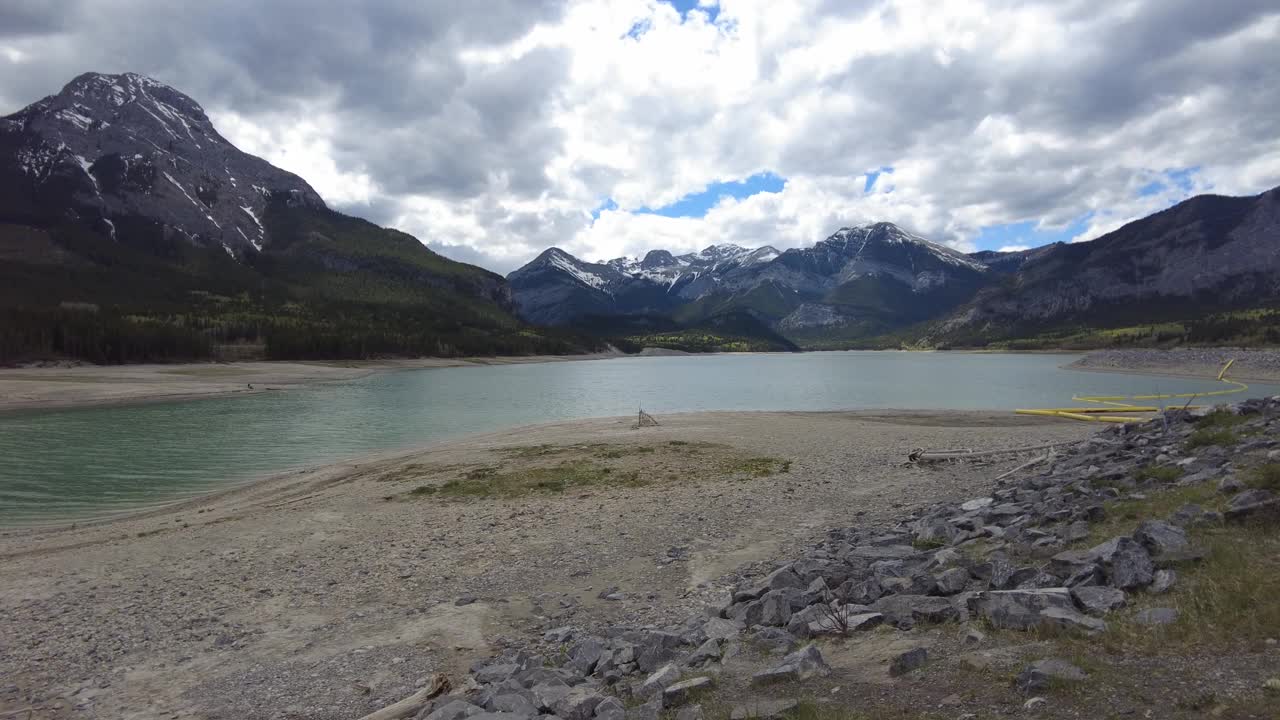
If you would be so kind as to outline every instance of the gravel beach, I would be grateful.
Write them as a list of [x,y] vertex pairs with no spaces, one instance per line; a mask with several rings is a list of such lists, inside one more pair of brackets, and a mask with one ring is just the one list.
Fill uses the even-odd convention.
[[1216,377],[1226,363],[1235,359],[1229,374],[1234,379],[1268,382],[1280,382],[1280,350],[1270,349],[1210,348],[1177,348],[1168,350],[1150,349],[1115,349],[1094,351],[1067,367],[1071,369],[1108,372],[1128,372],[1193,377]]
[[[908,466],[903,461],[913,448],[1003,448],[1080,439],[1095,427],[991,412],[864,412],[860,413],[703,413],[660,418],[662,426],[632,429],[633,418],[598,419],[537,426],[470,438],[422,450],[304,471],[131,519],[69,529],[0,532],[0,714],[32,707],[31,718],[352,718],[404,698],[430,672],[463,673],[471,663],[557,626],[598,627],[613,623],[644,624],[720,601],[741,570],[775,560],[837,525],[885,519],[923,503],[962,499],[987,490],[1018,458],[989,465]],[[530,494],[467,495],[474,485],[593,468],[591,484],[559,486],[539,480]]]

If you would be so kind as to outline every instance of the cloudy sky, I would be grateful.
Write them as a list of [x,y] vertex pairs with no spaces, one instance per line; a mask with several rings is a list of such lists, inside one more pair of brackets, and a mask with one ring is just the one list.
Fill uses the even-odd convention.
[[684,252],[720,242],[785,247],[809,245],[841,226],[885,219],[966,251],[1089,239],[1196,193],[1253,194],[1280,184],[1280,8],[1274,0],[625,0],[374,0],[358,3],[318,3],[311,0],[0,0],[0,113],[6,114],[58,89],[80,71],[141,72],[174,86],[201,102],[223,134],[242,148],[302,175],[336,208],[409,231],[447,255],[506,273],[553,244],[590,260],[636,254],[658,247]]

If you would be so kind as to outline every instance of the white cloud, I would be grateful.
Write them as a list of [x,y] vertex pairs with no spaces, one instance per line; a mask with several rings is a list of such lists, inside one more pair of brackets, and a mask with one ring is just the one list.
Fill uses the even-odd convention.
[[[889,0],[699,1],[719,11],[681,14],[660,0],[519,0],[481,4],[389,0],[265,16],[259,26],[289,22],[290,34],[253,32],[232,21],[246,13],[275,13],[243,0],[206,4],[197,12],[177,12],[158,0],[114,0],[110,12],[88,2],[58,13],[29,12],[7,24],[1,9],[0,100],[29,102],[85,69],[149,71],[203,102],[224,134],[243,147],[305,177],[333,204],[404,229],[450,254],[506,272],[553,244],[593,260],[659,248],[683,251],[725,241],[790,247],[811,244],[843,225],[884,219],[967,251],[984,226],[1026,222],[1059,231],[1086,219],[1078,240],[1090,239],[1196,192],[1257,193],[1280,182],[1280,10],[1263,0],[1208,5],[1192,0]],[[632,211],[666,205],[719,181],[742,179],[765,170],[788,180],[780,192],[721,202],[702,218],[666,218]],[[1153,178],[1188,167],[1190,183],[1141,194]],[[865,191],[868,169],[893,167]],[[591,216],[606,198],[618,207]]]
[[1014,244],[1012,245],[1006,245],[998,248],[998,252],[1021,252],[1030,249],[1029,245]]

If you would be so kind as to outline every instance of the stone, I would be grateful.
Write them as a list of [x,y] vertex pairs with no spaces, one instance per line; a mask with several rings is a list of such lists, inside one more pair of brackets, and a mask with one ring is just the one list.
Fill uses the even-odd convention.
[[1050,589],[998,591],[988,591],[976,594],[967,601],[970,612],[984,618],[995,627],[1005,629],[1028,630],[1041,624],[1040,611],[1052,607],[1075,611],[1075,606],[1068,588],[1052,588]]
[[804,581],[795,571],[791,565],[787,565],[776,570],[765,578],[764,584],[770,589],[776,590],[786,588],[794,588],[801,589],[805,587]]
[[967,570],[960,568],[951,568],[936,576],[935,581],[936,589],[939,594],[946,596],[950,596],[963,591],[969,582],[970,576]]
[[1126,601],[1126,594],[1121,590],[1109,587],[1086,587],[1071,588],[1071,595],[1079,606],[1086,612],[1093,615],[1104,615],[1124,606]]
[[515,713],[501,712],[483,712],[468,717],[474,720],[533,720],[538,715],[524,715]]
[[1051,558],[1047,570],[1058,577],[1070,577],[1084,570],[1094,567],[1096,563],[1096,558],[1087,551],[1067,550],[1056,554]]
[[543,634],[543,638],[544,642],[559,644],[564,644],[569,642],[574,637],[574,631],[567,626],[549,630]]
[[1086,539],[1090,533],[1090,523],[1086,520],[1078,520],[1068,524],[1060,533],[1062,540],[1067,543],[1074,543]]
[[1149,520],[1141,523],[1134,534],[1134,539],[1141,543],[1151,555],[1158,556],[1166,553],[1182,551],[1190,546],[1185,532],[1181,527],[1159,520]]
[[1033,697],[1024,702],[1022,707],[1024,711],[1031,712],[1037,711],[1047,705],[1047,698],[1040,696]]
[[1096,634],[1106,630],[1106,625],[1104,621],[1083,614],[1076,611],[1055,607],[1051,607],[1040,611],[1040,626],[1062,630],[1082,632],[1086,634]]
[[713,618],[703,625],[703,630],[707,638],[712,639],[728,640],[737,638],[741,629],[741,625],[731,620],[719,618]]
[[830,674],[831,670],[824,660],[818,648],[813,645],[809,645],[785,656],[781,664],[757,673],[752,678],[752,684],[761,685],[784,681],[800,682],[816,676],[821,677]]
[[785,627],[790,620],[791,612],[790,601],[782,591],[774,590],[767,593],[759,599],[745,605],[734,618],[747,627],[762,625],[777,627]]
[[967,513],[977,511],[989,507],[994,504],[994,499],[990,497],[983,497],[968,501],[960,505],[960,510]]
[[1179,610],[1172,608],[1151,608],[1139,612],[1134,615],[1134,622],[1144,626],[1157,626],[1170,624],[1176,621],[1179,616]]
[[539,713],[539,707],[533,702],[523,695],[511,693],[496,696],[488,705],[488,709],[497,712],[511,713],[527,717],[536,717]]
[[1091,549],[1090,553],[1103,565],[1108,584],[1114,587],[1126,590],[1142,587],[1150,583],[1154,573],[1154,565],[1148,552],[1141,544],[1129,537],[1116,537]]
[[963,642],[968,645],[973,645],[980,644],[985,641],[986,635],[976,628],[970,628],[964,633]]
[[475,671],[474,676],[477,682],[481,684],[489,684],[502,682],[521,670],[518,665],[507,663],[495,663],[482,667]]
[[571,659],[567,666],[582,675],[587,676],[592,674],[605,652],[605,646],[596,638],[588,638],[574,647],[570,654]]
[[425,720],[458,720],[482,713],[482,709],[465,701],[455,699],[442,706],[437,708],[425,716]]
[[911,545],[886,545],[882,546],[866,545],[852,548],[848,553],[851,557],[869,560],[894,559],[903,559],[911,557],[918,553]]
[[595,690],[585,686],[578,686],[571,689],[556,701],[550,709],[563,720],[590,720],[593,716],[596,707],[605,700],[604,696]]
[[463,595],[455,600],[455,606],[464,606],[476,603],[478,599],[474,596],[470,595]]
[[798,707],[799,703],[796,699],[779,699],[775,700],[758,700],[734,706],[730,714],[730,720],[775,720],[786,715]]
[[699,676],[670,685],[663,690],[663,701],[669,706],[677,705],[683,702],[693,693],[710,688],[713,684],[712,678],[705,676]]
[[1221,478],[1218,483],[1217,488],[1220,493],[1227,494],[1236,493],[1244,488],[1244,484],[1236,475],[1228,475]]
[[654,672],[644,680],[637,692],[641,697],[649,697],[657,693],[661,693],[664,689],[678,681],[681,674],[679,669],[673,664],[668,664]]
[[889,675],[895,677],[900,676],[924,666],[928,658],[927,648],[917,647],[896,656],[892,661],[889,668]]
[[1224,517],[1228,521],[1234,522],[1255,516],[1280,512],[1280,499],[1268,490],[1257,489],[1243,491],[1231,498],[1224,513]]
[[1014,685],[1021,691],[1028,694],[1047,690],[1053,682],[1079,682],[1085,680],[1087,676],[1084,671],[1068,662],[1058,659],[1043,659],[1035,662],[1028,666],[1015,678]]
[[627,713],[624,705],[621,700],[616,697],[607,697],[598,704],[594,711],[594,717],[597,720],[625,720]]
[[[627,709],[626,720],[659,720],[663,708],[662,695],[658,695],[650,700],[640,705]],[[550,720],[545,717],[544,720]]]
[[702,643],[686,660],[685,664],[691,667],[695,667],[710,661],[718,661],[721,655],[720,648],[722,640],[711,638]]
[[544,709],[550,710],[555,707],[556,703],[569,693],[570,687],[562,681],[559,683],[542,683],[535,685],[531,688],[531,692],[539,706]]
[[844,599],[852,603],[863,605],[870,605],[884,595],[884,589],[880,582],[877,578],[873,577],[855,584],[852,580],[842,586]]
[[1177,574],[1175,570],[1171,569],[1160,569],[1155,572],[1152,583],[1147,589],[1147,592],[1153,594],[1161,594],[1168,591],[1176,582],[1177,578]]
[[680,708],[675,715],[675,720],[704,720],[704,716],[701,705],[695,704]]
[[948,599],[940,597],[912,595],[895,595],[882,597],[870,606],[872,611],[883,614],[885,621],[897,627],[910,626],[919,623],[939,623],[959,620],[959,611]]

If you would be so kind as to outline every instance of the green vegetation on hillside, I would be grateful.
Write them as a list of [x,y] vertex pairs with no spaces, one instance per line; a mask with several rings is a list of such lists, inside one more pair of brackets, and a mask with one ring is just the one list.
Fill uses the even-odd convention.
[[57,356],[106,363],[259,358],[280,359],[549,354],[565,354],[599,349],[603,344],[575,332],[528,327],[512,316],[502,278],[481,269],[454,262],[428,251],[413,237],[334,212],[272,204],[263,220],[273,240],[265,252],[235,260],[220,248],[206,248],[165,236],[159,227],[139,219],[116,221],[118,243],[75,223],[45,228],[0,224],[0,364]]

